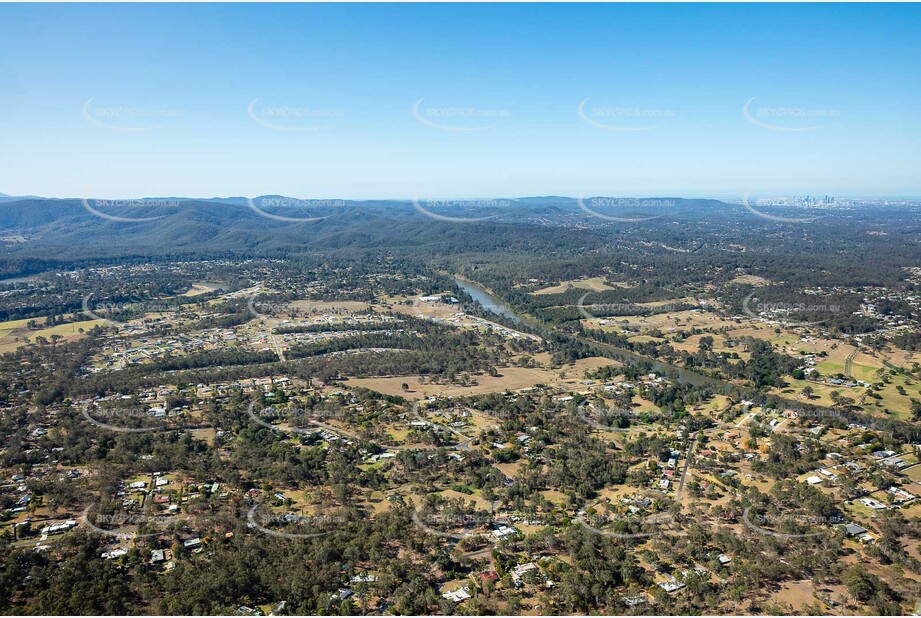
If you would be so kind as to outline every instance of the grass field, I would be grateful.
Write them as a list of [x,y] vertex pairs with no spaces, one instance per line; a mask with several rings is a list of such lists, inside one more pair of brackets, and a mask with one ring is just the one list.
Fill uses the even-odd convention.
[[[547,295],[558,294],[566,292],[570,287],[584,290],[597,292],[616,289],[610,285],[608,285],[604,277],[595,277],[591,278],[563,281],[558,285],[547,287],[530,293],[533,295]],[[626,287],[621,284],[616,287]]]
[[469,495],[452,489],[448,489],[437,493],[445,499],[455,500],[459,499],[463,501],[465,505],[469,505],[478,510],[487,510],[491,507],[491,503],[480,496],[476,494]]
[[[805,609],[807,605],[815,605],[818,601],[815,596],[816,590],[815,586],[811,580],[802,580],[783,583],[779,588],[770,595],[769,602],[785,606],[788,605],[792,608],[794,613],[800,613]],[[831,592],[837,598],[843,594],[846,595],[846,590],[841,586],[836,586]]]
[[720,412],[728,406],[731,400],[727,396],[721,395],[715,395],[711,400],[703,404],[694,406],[692,410],[707,414],[711,414]]
[[771,283],[768,279],[754,275],[741,275],[729,281],[728,283],[733,284],[760,286],[768,285]]
[[[297,300],[290,303],[293,308],[313,314],[349,314],[366,311],[369,305],[367,303],[358,301],[324,301],[302,300]],[[255,307],[258,307],[258,299]]]
[[[864,390],[857,388],[846,388],[839,386],[835,386],[823,383],[804,380],[797,380],[786,376],[785,380],[789,385],[783,389],[773,388],[769,391],[773,394],[781,395],[807,403],[828,406],[832,404],[830,393],[837,391],[840,395],[854,399],[857,399]],[[812,398],[808,401],[801,395],[801,391],[808,384],[813,390]]]
[[213,283],[200,282],[193,284],[192,288],[181,295],[187,297],[196,296],[215,291],[221,289],[221,284]]
[[[837,374],[844,374],[862,382],[877,383],[881,381],[880,370],[888,369],[887,363],[895,367],[910,366],[914,358],[912,354],[901,350],[890,349],[881,353],[856,348],[852,345],[831,339],[805,334],[783,326],[746,319],[726,319],[708,311],[679,311],[650,316],[635,316],[607,318],[608,324],[600,327],[604,331],[620,332],[624,327],[639,331],[629,338],[633,342],[662,341],[662,338],[648,335],[653,329],[658,330],[674,349],[692,353],[698,351],[701,336],[713,336],[715,352],[735,352],[743,361],[751,357],[741,346],[727,347],[727,339],[739,340],[749,337],[768,341],[780,352],[799,359],[803,354],[825,354],[816,358],[816,367],[823,379],[818,382],[785,378],[789,385],[783,389],[772,389],[773,393],[796,398],[806,403],[800,392],[807,384],[814,390],[814,398],[809,402],[827,406],[832,404],[831,393],[836,391],[843,396],[860,401],[867,390],[863,387],[849,387],[826,384],[824,379]],[[892,375],[890,381],[877,392],[883,399],[866,398],[863,405],[868,412],[883,415],[888,411],[899,418],[907,418],[911,409],[911,398],[921,398],[921,388],[902,375]],[[684,330],[696,328],[707,332],[693,335],[679,341],[679,329]],[[599,328],[599,320],[582,320],[586,327]],[[900,387],[906,391],[904,395],[899,392]]]
[[[912,406],[911,398],[921,399],[921,393],[917,382],[908,387],[904,376],[894,376],[889,384],[886,385],[877,393],[882,396],[882,401],[875,401],[868,398],[865,407],[869,410],[880,410],[887,409],[900,418],[908,418],[910,414]],[[905,389],[906,395],[899,394],[897,386],[901,386]]]
[[561,505],[565,505],[569,502],[568,496],[564,493],[557,490],[544,490],[539,493],[550,502]]
[[[662,313],[648,316],[621,316],[602,318],[609,323],[600,327],[604,330],[619,331],[623,324],[635,329],[640,329],[641,333],[648,330],[655,329],[667,332],[671,329],[699,328],[705,330],[717,330],[724,327],[731,329],[740,327],[734,320],[728,320],[706,311],[696,311],[689,310]],[[637,304],[637,307],[645,307],[652,308],[672,302],[696,302],[692,299],[681,299],[681,301],[664,301],[653,303]],[[599,328],[599,319],[582,320],[584,326],[591,328]]]
[[[377,378],[350,378],[347,382],[347,386],[367,388],[383,394],[401,396],[407,399],[414,400],[436,395],[462,396],[507,391],[516,391],[538,385],[579,387],[584,379],[585,371],[609,365],[621,366],[619,362],[599,357],[589,357],[559,369],[511,367],[499,368],[499,376],[480,375],[475,377],[477,385],[468,386],[424,383],[422,376],[401,376]],[[403,391],[402,386],[405,382],[409,387],[409,391]],[[582,390],[588,391],[592,387],[585,385]]]
[[7,321],[5,322],[0,322],[0,336],[4,336],[15,330],[25,328],[27,323],[33,319],[39,324],[43,324],[45,320],[44,316],[39,318],[31,318]]
[[[35,330],[28,330],[25,326],[29,320],[14,320],[0,323],[0,354],[13,351],[29,342],[34,342],[40,336],[50,340],[52,335],[57,335],[66,340],[71,340],[84,336],[79,330],[88,331],[97,325],[104,326],[105,320],[90,320],[57,325],[52,327]],[[36,319],[40,324],[44,322],[43,318]]]

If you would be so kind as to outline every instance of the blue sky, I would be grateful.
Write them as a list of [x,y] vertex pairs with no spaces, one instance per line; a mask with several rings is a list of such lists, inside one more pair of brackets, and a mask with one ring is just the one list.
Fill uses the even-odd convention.
[[0,72],[5,94],[0,100],[0,192],[65,197],[211,196],[281,194],[308,198],[510,197],[532,195],[705,196],[730,197],[745,194],[828,194],[844,196],[921,196],[919,105],[921,98],[921,7],[909,5],[359,5],[0,5]]

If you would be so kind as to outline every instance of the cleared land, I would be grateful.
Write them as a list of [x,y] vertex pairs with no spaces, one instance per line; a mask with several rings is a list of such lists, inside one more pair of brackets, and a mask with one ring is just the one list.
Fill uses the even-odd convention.
[[[578,385],[584,378],[585,371],[609,365],[620,366],[616,361],[598,357],[590,357],[558,369],[511,367],[501,368],[498,376],[479,375],[474,377],[477,384],[468,386],[456,385],[432,384],[422,376],[402,376],[375,378],[350,378],[347,382],[348,387],[363,387],[384,394],[401,396],[411,400],[437,395],[463,396],[487,393],[520,390],[541,384],[549,386],[569,386]],[[402,387],[405,382],[410,390],[404,391]]]
[[[590,278],[564,281],[557,285],[544,288],[530,293],[533,295],[548,295],[564,293],[570,288],[584,289],[590,291],[594,291],[598,292],[602,291],[616,289],[610,285],[603,276]],[[615,287],[625,287],[625,285],[618,285]]]
[[[87,331],[98,325],[103,326],[106,320],[89,320],[56,325],[52,327],[35,330],[29,330],[25,324],[31,320],[14,320],[0,323],[0,353],[11,352],[27,343],[34,342],[38,336],[49,340],[53,335],[57,335],[66,340],[72,340],[85,336],[80,330]],[[42,323],[44,319],[36,319],[37,323]]]

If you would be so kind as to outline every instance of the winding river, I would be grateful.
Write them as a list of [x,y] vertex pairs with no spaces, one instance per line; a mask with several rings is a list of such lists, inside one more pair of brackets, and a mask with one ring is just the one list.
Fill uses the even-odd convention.
[[[628,350],[587,338],[572,335],[573,337],[591,346],[604,351],[607,356],[631,366],[648,367],[651,372],[657,372],[676,380],[694,386],[711,386],[714,391],[739,396],[769,405],[794,409],[804,409],[827,412],[833,416],[843,416],[841,413],[825,406],[811,403],[805,405],[798,401],[774,394],[767,394],[751,387],[735,384],[728,381],[711,377],[674,365],[640,355]],[[535,327],[539,334],[549,328],[530,317],[517,315],[509,305],[478,284],[455,276],[456,283],[485,308],[494,313],[504,316],[518,324],[529,324]],[[873,426],[878,419],[870,415],[850,412],[847,416],[849,421],[869,424]]]
[[[680,367],[654,359],[645,357],[628,350],[582,337],[576,337],[583,342],[604,350],[610,357],[632,366],[648,366],[652,372],[657,372],[694,386],[711,386],[723,391],[730,389],[748,393],[752,396],[763,395],[749,388],[734,384],[730,382],[708,376]],[[506,317],[518,324],[534,321],[517,315],[509,305],[496,297],[480,285],[459,277],[455,275],[455,283],[464,290],[487,310]]]
[[522,318],[519,316],[506,304],[492,295],[484,288],[479,285],[455,276],[455,283],[467,293],[486,310],[509,319],[516,324],[522,324]]
[[[879,419],[869,415],[853,412],[845,415],[825,406],[814,404],[803,404],[798,401],[774,394],[767,394],[751,387],[734,384],[725,380],[714,378],[674,365],[640,355],[628,350],[583,337],[574,336],[577,340],[604,351],[607,356],[631,366],[649,367],[651,371],[660,373],[681,382],[696,386],[710,386],[717,392],[739,396],[764,404],[787,408],[826,412],[833,416],[846,416],[848,421],[863,423],[876,427]],[[455,283],[489,311],[505,317],[517,324],[531,324],[539,334],[549,328],[530,317],[517,315],[509,305],[478,284],[454,275]],[[917,431],[910,439],[917,440],[921,431]]]

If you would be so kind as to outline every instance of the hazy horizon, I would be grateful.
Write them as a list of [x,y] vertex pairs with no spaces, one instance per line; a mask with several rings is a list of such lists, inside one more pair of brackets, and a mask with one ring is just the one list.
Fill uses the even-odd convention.
[[[598,193],[579,195],[568,195],[559,193],[540,195],[513,195],[509,194],[390,196],[355,198],[348,198],[337,195],[288,195],[277,192],[272,192],[255,195],[117,195],[54,196],[31,193],[19,195],[0,192],[0,197],[30,199],[69,200],[91,199],[96,200],[126,201],[163,200],[204,200],[254,199],[262,197],[277,196],[301,200],[338,200],[348,202],[367,202],[386,201],[411,203],[415,200],[454,200],[459,202],[481,200],[492,200],[563,199],[576,200],[580,198],[607,197],[619,199],[639,199],[672,198],[694,200],[740,201],[746,197],[742,194],[735,195],[697,194],[690,193],[632,194]],[[832,196],[837,200],[859,201],[864,200],[893,200],[916,201],[921,200],[921,194],[895,195],[849,195],[832,192],[823,193],[809,192],[783,194],[778,192],[765,191],[749,194],[753,198],[787,198]]]

